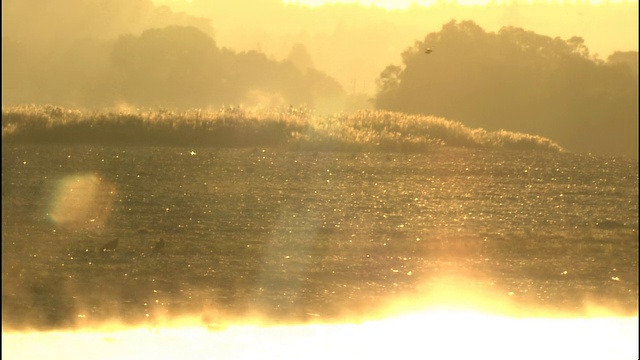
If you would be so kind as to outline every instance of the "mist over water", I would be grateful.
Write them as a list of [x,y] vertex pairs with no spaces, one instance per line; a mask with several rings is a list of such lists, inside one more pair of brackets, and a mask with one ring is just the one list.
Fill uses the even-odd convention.
[[[492,296],[494,305],[514,301],[529,309],[546,308],[566,314],[584,314],[589,304],[600,304],[616,312],[634,314],[637,307],[637,250],[638,208],[637,165],[622,159],[533,151],[439,148],[427,154],[324,152],[294,152],[271,149],[218,149],[174,147],[112,147],[49,145],[4,145],[3,154],[3,324],[8,328],[64,328],[113,320],[134,324],[151,324],[194,313],[206,323],[253,316],[271,322],[337,321],[370,317],[394,299],[406,296],[426,299],[439,294],[432,287],[448,278],[467,278],[465,288]],[[466,304],[468,297],[452,294],[439,299],[443,304]],[[103,252],[102,245],[115,238],[121,239],[117,251]],[[160,238],[166,239],[165,253],[152,254],[152,248]]]
[[[620,158],[578,155],[548,151],[439,147],[427,153],[290,151],[267,148],[229,149],[145,146],[3,145],[2,213],[3,315],[3,354],[31,357],[46,349],[49,356],[68,357],[69,352],[102,358],[155,354],[170,359],[177,346],[192,358],[274,356],[293,359],[317,347],[310,358],[351,354],[427,354],[447,358],[470,355],[460,342],[476,344],[473,351],[507,359],[534,340],[539,345],[525,356],[633,357],[637,335],[638,165]],[[121,239],[117,250],[104,252],[103,245],[115,238]],[[160,237],[167,241],[163,253],[152,250]]]
[[341,4],[311,8],[274,1],[65,1],[47,5],[35,0],[3,1],[2,84],[2,287],[3,355],[9,358],[249,358],[412,357],[418,354],[435,358],[637,358],[638,275],[637,2],[593,4],[511,3],[474,6],[437,2],[429,8],[413,6],[401,11]]

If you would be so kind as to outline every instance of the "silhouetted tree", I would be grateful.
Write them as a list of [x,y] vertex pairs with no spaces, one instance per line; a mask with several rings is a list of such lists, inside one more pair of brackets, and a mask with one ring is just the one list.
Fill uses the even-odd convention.
[[202,107],[210,104],[215,95],[216,84],[220,78],[219,50],[213,39],[194,27],[172,26],[161,29],[153,29],[145,31],[138,37],[130,35],[120,37],[114,46],[111,59],[118,73],[121,92],[127,101],[148,106]]
[[290,62],[298,69],[303,72],[305,72],[309,69],[315,69],[313,61],[307,49],[304,45],[300,43],[295,43],[292,47],[290,52],[286,60]]
[[[471,21],[451,21],[443,26],[440,32],[428,34],[424,39],[402,53],[403,67],[389,66],[380,74],[375,102],[377,108],[414,113],[431,114],[462,122],[471,127],[481,127],[491,130],[504,129],[539,134],[557,141],[571,150],[599,152],[636,156],[637,110],[637,78],[623,66],[613,66],[591,58],[582,38],[576,36],[566,40],[541,35],[515,27],[505,27],[496,33],[487,32]],[[432,54],[425,54],[425,48],[433,48]]]
[[146,31],[139,36],[123,36],[115,43],[111,57],[117,76],[122,100],[137,105],[187,108],[192,107],[218,106],[224,104],[242,104],[271,106],[304,105],[310,107],[332,107],[337,111],[339,102],[345,99],[344,91],[337,82],[325,74],[310,67],[310,56],[306,60],[306,69],[301,69],[290,61],[273,61],[261,52],[253,51],[236,53],[227,49],[219,49],[212,38],[192,27],[171,26],[163,29],[154,29]]
[[228,88],[226,93],[235,95],[233,101],[240,102],[246,101],[252,105],[258,105],[262,102],[267,102],[261,105],[291,105],[298,106],[302,105],[312,108],[322,108],[327,111],[331,108],[335,111],[342,109],[340,102],[345,102],[345,95],[343,89],[334,79],[319,71],[309,67],[303,70],[288,60],[279,62],[268,59],[263,53],[252,51],[237,54],[229,53],[225,62],[227,71],[224,76],[230,80],[224,82]]
[[616,51],[607,58],[607,62],[612,65],[618,64],[622,64],[627,65],[632,72],[638,77],[638,51]]
[[111,0],[107,1],[63,0],[45,3],[35,0],[10,0],[2,2],[3,62],[3,104],[38,103],[52,103],[71,106],[110,106],[119,95],[109,57],[115,39],[122,34],[133,33],[138,34],[149,27],[164,27],[172,24],[191,25],[208,34],[214,33],[209,20],[173,12],[167,7],[157,6],[150,0]]

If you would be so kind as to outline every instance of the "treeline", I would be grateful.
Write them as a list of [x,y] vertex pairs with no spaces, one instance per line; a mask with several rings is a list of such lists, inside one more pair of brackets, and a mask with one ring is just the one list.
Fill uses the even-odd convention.
[[544,34],[550,34],[566,38],[576,35],[582,36],[596,54],[604,59],[615,50],[637,50],[638,5],[636,1],[608,1],[598,4],[588,1],[505,0],[485,1],[483,5],[469,6],[463,1],[435,0],[430,7],[413,4],[404,10],[387,11],[383,8],[364,5],[369,2],[331,3],[316,7],[300,6],[278,0],[241,0],[227,1],[192,0],[188,1],[172,1],[170,6],[176,10],[212,19],[216,32],[215,40],[221,45],[244,50],[259,48],[270,56],[285,58],[294,42],[305,43],[318,68],[336,78],[348,92],[375,94],[375,78],[387,64],[398,62],[400,52],[414,41],[440,29],[442,25],[453,19],[471,19],[487,30],[496,31],[505,26],[516,26]]
[[10,39],[3,40],[3,104],[46,103],[97,108],[125,104],[133,106],[175,108],[211,107],[217,108],[224,104],[237,104],[271,106],[302,105],[330,112],[342,110],[346,100],[342,87],[331,77],[309,66],[301,66],[297,59],[307,50],[302,46],[295,47],[290,59],[279,61],[268,59],[264,54],[253,51],[238,53],[228,49],[219,48],[210,36],[193,26],[170,26],[163,28],[145,30],[139,35],[121,35],[114,41],[102,41],[94,39],[78,40],[51,57],[41,58],[27,46]]
[[[638,3],[630,1],[604,3],[545,1],[494,1],[482,6],[459,5],[456,1],[439,0],[427,7],[414,5],[405,10],[387,11],[383,8],[347,3],[335,3],[313,8],[286,3],[280,0],[245,0],[223,1],[199,0],[182,1],[168,0],[58,0],[44,3],[40,0],[7,0],[2,3],[2,23],[3,43],[10,41],[3,49],[3,81],[14,72],[25,81],[12,81],[3,86],[3,104],[35,102],[52,103],[40,100],[49,96],[43,93],[47,89],[67,91],[63,84],[81,82],[83,77],[96,77],[92,71],[106,67],[108,44],[124,34],[139,35],[147,29],[160,29],[172,25],[193,26],[215,39],[217,47],[232,49],[237,52],[257,51],[279,61],[287,58],[296,43],[304,44],[316,68],[336,79],[349,95],[360,94],[352,108],[371,106],[365,99],[375,93],[375,80],[385,65],[398,62],[400,52],[415,40],[440,29],[443,24],[453,19],[472,19],[484,28],[494,32],[508,24],[541,33],[567,37],[580,34],[596,53],[605,58],[615,50],[637,50]],[[27,90],[35,91],[36,99],[29,100]],[[83,105],[78,100],[74,105]]]
[[307,109],[294,107],[257,111],[234,107],[225,107],[215,111],[191,110],[178,112],[166,110],[112,111],[83,111],[55,106],[20,106],[2,108],[2,140],[4,144],[28,143],[51,144],[84,144],[233,147],[275,147],[290,150],[343,151],[425,152],[442,146],[546,151],[559,152],[562,148],[548,139],[533,135],[504,131],[489,132],[483,129],[472,129],[460,123],[432,116],[412,115],[382,111],[363,111],[347,114],[319,116]]
[[[596,24],[615,15],[622,20],[610,27],[618,33],[634,24],[625,16],[637,10],[637,3],[565,6],[536,2],[522,7],[516,2],[480,7],[466,7],[440,0],[433,8],[412,6],[409,10],[388,12],[383,9],[346,4],[329,5],[316,9],[284,4],[278,0],[243,0],[231,2],[190,1],[172,3],[173,9],[181,5],[182,13],[148,0],[113,0],[107,1],[61,0],[50,4],[35,0],[11,0],[3,2],[2,105],[53,104],[80,108],[157,107],[176,109],[217,109],[226,104],[269,107],[305,106],[322,113],[373,107],[367,96],[379,73],[375,105],[381,109],[440,116],[490,130],[503,129],[546,136],[574,151],[601,152],[637,157],[637,51],[616,52],[603,61],[589,51],[581,37],[553,38],[516,27],[506,27],[491,33],[472,22],[450,22],[402,54],[403,64],[384,67],[396,61],[403,47],[443,23],[441,19],[473,17],[484,24],[521,23],[525,20],[517,11],[526,7],[528,15],[555,20],[561,12],[549,10],[551,6],[568,10],[562,19],[563,31],[589,32],[599,28]],[[607,44],[627,44],[626,36],[614,36],[607,26]],[[435,49],[431,55],[424,54],[425,46]],[[589,24],[585,29],[573,24]],[[504,20],[494,20],[503,13]]]
[[574,37],[567,39],[553,38],[514,27],[505,27],[497,32],[487,32],[472,21],[451,21],[438,32],[431,33],[402,54],[402,66],[390,65],[379,75],[376,108],[411,113],[431,114],[462,122],[468,126],[496,130],[501,129],[538,134],[551,139],[572,151],[622,154],[637,158],[638,108],[638,52],[616,52],[605,62],[592,57],[582,38]]

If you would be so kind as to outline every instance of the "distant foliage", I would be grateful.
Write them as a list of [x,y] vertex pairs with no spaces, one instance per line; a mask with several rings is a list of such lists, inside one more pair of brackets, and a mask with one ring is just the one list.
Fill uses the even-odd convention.
[[252,147],[261,146],[285,148],[290,150],[423,152],[436,147],[448,146],[461,147],[488,147],[526,150],[563,151],[560,146],[543,137],[501,130],[492,132],[481,129],[471,129],[457,122],[431,116],[413,115],[384,111],[361,111],[354,113],[325,116],[315,115],[309,109],[292,107],[273,110],[251,110],[238,107],[224,107],[215,112],[196,109],[179,112],[165,110],[105,111],[83,111],[53,106],[20,106],[2,108],[2,139],[4,143],[76,143],[130,145],[202,146],[223,147]]
[[637,52],[616,53],[605,62],[592,55],[581,37],[573,36],[568,39],[554,38],[515,27],[504,27],[497,32],[487,32],[472,21],[451,21],[438,32],[428,34],[424,39],[402,53],[403,66],[389,65],[381,73],[377,81],[378,91],[375,100],[376,108],[386,110],[420,114],[431,114],[459,121],[470,127],[479,127],[491,130],[505,129],[542,135],[560,143],[573,151],[606,153],[631,156],[637,156],[637,135],[638,87],[637,66]]
[[144,32],[139,36],[122,36],[115,42],[110,57],[117,75],[115,83],[124,101],[147,106],[157,106],[161,105],[183,107],[206,106],[215,95],[222,78],[220,52],[213,39],[194,27],[172,26],[161,29],[151,29]]
[[638,51],[616,51],[607,58],[607,63],[611,65],[620,65],[627,66],[635,76],[638,76]]
[[70,45],[41,54],[33,51],[27,43],[3,37],[3,85],[2,101],[4,105],[35,104],[54,104],[100,108],[126,103],[139,107],[161,107],[184,110],[196,107],[214,109],[226,104],[297,106],[307,106],[329,113],[343,109],[347,100],[346,92],[336,80],[323,72],[312,67],[312,60],[302,47],[294,48],[291,60],[277,61],[258,51],[239,52],[219,47],[211,36],[195,26],[172,25],[160,28],[152,28],[137,34],[122,35],[113,40],[87,39],[76,40]]

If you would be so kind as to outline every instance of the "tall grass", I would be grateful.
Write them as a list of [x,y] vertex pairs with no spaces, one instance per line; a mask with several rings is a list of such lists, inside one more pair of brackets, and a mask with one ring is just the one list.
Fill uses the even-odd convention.
[[471,129],[458,122],[432,116],[414,115],[384,111],[363,111],[325,116],[314,115],[311,110],[299,108],[289,108],[266,110],[253,110],[234,107],[224,107],[216,111],[196,109],[180,112],[165,110],[116,110],[92,111],[64,108],[56,106],[30,106],[2,107],[2,141],[10,143],[91,143],[125,145],[147,145],[237,147],[271,146],[295,150],[383,151],[422,152],[434,147],[446,146],[465,147],[489,147],[515,149],[532,149],[552,151],[563,151],[559,145],[544,137],[501,130],[492,132],[481,129]]

